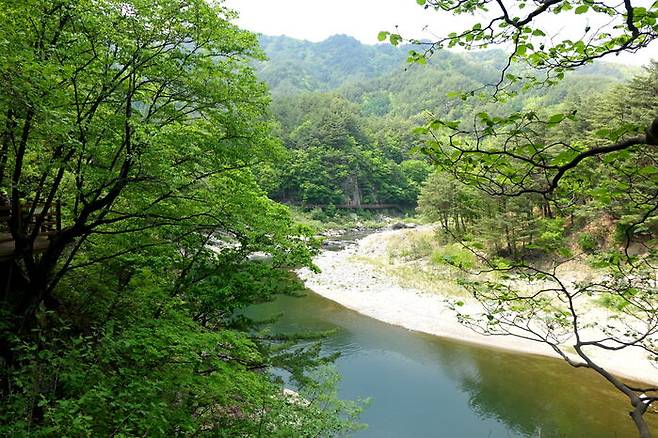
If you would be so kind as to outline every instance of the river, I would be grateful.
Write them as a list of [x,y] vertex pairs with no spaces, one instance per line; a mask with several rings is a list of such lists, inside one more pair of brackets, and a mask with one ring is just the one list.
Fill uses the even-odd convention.
[[[401,438],[425,437],[466,438],[554,437],[569,438],[624,438],[638,436],[627,414],[626,400],[614,391],[597,375],[588,370],[574,369],[559,360],[545,357],[518,354],[461,343],[411,331],[363,316],[310,292],[305,298],[281,297],[274,302],[260,305],[248,312],[253,317],[263,317],[283,312],[282,317],[272,328],[278,332],[336,331],[325,342],[325,351],[342,353],[335,365],[343,377],[339,393],[343,399],[373,398],[360,419],[369,425],[368,429],[356,433],[354,437]],[[652,427],[657,430],[656,414],[652,414]]]

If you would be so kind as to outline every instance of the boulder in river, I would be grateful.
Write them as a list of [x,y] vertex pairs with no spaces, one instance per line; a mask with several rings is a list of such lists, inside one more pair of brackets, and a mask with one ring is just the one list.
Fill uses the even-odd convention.
[[398,222],[391,225],[392,230],[406,229],[410,229],[417,228],[418,225],[414,223],[408,223]]
[[333,251],[339,251],[345,248],[346,244],[346,242],[344,241],[332,240],[327,240],[322,243],[322,248],[326,250]]

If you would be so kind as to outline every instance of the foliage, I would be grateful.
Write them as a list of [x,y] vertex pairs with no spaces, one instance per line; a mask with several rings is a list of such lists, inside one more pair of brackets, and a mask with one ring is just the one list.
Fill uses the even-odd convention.
[[[389,45],[367,46],[349,37],[336,36],[317,44],[284,37],[264,37],[260,38],[269,60],[256,63],[258,74],[273,90],[273,113],[280,125],[277,133],[289,150],[287,165],[277,169],[268,166],[260,171],[259,182],[277,200],[312,205],[359,203],[391,203],[414,207],[422,184],[429,172],[425,159],[418,152],[423,142],[412,130],[428,119],[428,112],[442,115],[449,120],[468,119],[483,111],[500,112],[501,104],[464,101],[457,95],[450,96],[448,91],[479,88],[496,79],[499,68],[506,62],[504,51],[494,50],[475,54],[442,52],[430,60],[426,66],[405,65],[407,47],[393,47]],[[600,64],[574,75],[549,91],[530,92],[522,97],[512,98],[501,107],[515,109],[555,106],[565,100],[577,101],[626,77],[628,70],[616,65]]]
[[[374,137],[359,109],[340,96],[325,94],[311,94],[286,97],[284,101],[274,102],[274,112],[282,127],[281,137],[288,149],[287,161],[266,184],[271,188],[270,195],[279,200],[307,205],[332,205],[389,204],[414,205],[420,185],[429,171],[429,165],[404,153],[396,155],[403,161],[397,162],[375,143]],[[404,146],[391,142],[388,146],[399,148]]]
[[458,243],[452,243],[452,244],[441,246],[432,253],[431,261],[437,264],[446,264],[464,269],[470,269],[475,267],[477,262],[476,258],[469,250],[465,249]]
[[581,232],[578,236],[578,244],[581,250],[588,253],[592,253],[596,250],[598,246],[598,242],[596,238],[592,234],[585,232]]
[[[336,436],[352,429],[358,406],[336,400],[332,378],[314,380],[309,372],[330,362],[315,345],[297,345],[296,340],[255,336],[254,323],[235,315],[245,307],[301,287],[286,270],[310,263],[318,244],[309,228],[292,222],[288,208],[271,201],[257,183],[253,166],[281,158],[284,150],[271,133],[273,124],[266,111],[269,101],[265,86],[257,80],[250,63],[262,57],[255,36],[232,25],[235,14],[214,1],[29,0],[2,3],[0,70],[3,78],[0,94],[0,188],[8,196],[9,216],[6,229],[15,245],[14,253],[0,261],[4,289],[0,327],[0,434],[4,436],[318,436]],[[325,403],[315,405],[292,400],[268,371],[274,366],[294,370],[303,387]],[[46,215],[59,213],[56,206],[61,205],[61,227],[46,223]],[[43,228],[50,227],[47,241]]]
[[319,43],[298,40],[283,36],[260,36],[261,45],[272,61],[256,63],[256,68],[260,77],[269,84],[275,96],[280,95],[285,96],[301,92],[328,91],[347,81],[358,79],[365,80],[398,68],[406,57],[405,51],[389,46],[365,46],[355,39],[345,35],[335,35]]
[[416,260],[430,256],[434,250],[434,245],[432,233],[426,233],[420,232],[418,233],[406,233],[399,237],[393,237],[389,243],[387,248],[388,256],[390,259],[401,258],[411,260]]
[[456,234],[468,232],[468,226],[476,220],[482,211],[481,207],[484,200],[478,193],[464,185],[447,173],[441,172],[434,172],[426,181],[421,191],[418,202],[418,212],[427,219],[433,221],[441,223],[444,229]]
[[[595,360],[594,350],[611,353],[628,348],[642,348],[650,361],[657,358],[658,321],[655,289],[657,180],[655,176],[658,123],[656,116],[656,64],[649,66],[648,72],[608,93],[565,98],[559,107],[527,105],[515,108],[507,104],[539,91],[550,93],[569,73],[609,55],[640,50],[657,38],[658,3],[639,5],[631,0],[616,4],[554,0],[539,2],[424,0],[417,2],[429,11],[454,15],[475,14],[477,22],[463,30],[444,35],[431,42],[411,41],[416,44],[409,61],[424,64],[444,47],[479,49],[507,43],[506,61],[499,67],[495,80],[456,94],[465,102],[486,101],[499,107],[493,110],[484,106],[470,118],[433,117],[419,132],[428,135],[424,151],[438,166],[466,187],[478,190],[499,209],[479,216],[499,223],[488,228],[504,227],[508,252],[498,250],[479,253],[485,272],[499,273],[498,280],[476,279],[463,283],[483,307],[482,315],[460,315],[464,323],[486,334],[519,336],[546,344],[573,366],[593,369],[630,400],[632,418],[642,438],[651,435],[643,415],[657,398],[655,388],[634,387],[613,375]],[[601,279],[579,282],[561,276],[559,268],[570,254],[570,241],[588,228],[581,219],[598,215],[612,219],[620,246],[608,248],[596,258],[608,273]],[[570,16],[583,31],[582,35],[551,34],[549,15]],[[592,300],[613,305],[622,313],[603,321],[588,316],[588,305]],[[405,41],[400,34],[383,31],[379,38],[396,45]],[[464,244],[475,248],[465,235],[455,236]],[[553,257],[533,260],[536,250]],[[582,246],[593,249],[592,241],[585,238]],[[508,257],[502,264],[500,254]]]

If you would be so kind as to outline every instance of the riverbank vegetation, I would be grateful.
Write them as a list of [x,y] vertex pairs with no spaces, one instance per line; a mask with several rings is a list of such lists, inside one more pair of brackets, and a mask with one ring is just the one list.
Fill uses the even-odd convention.
[[[566,258],[578,254],[599,255],[628,244],[627,250],[636,254],[649,252],[652,248],[649,242],[656,231],[652,213],[642,225],[632,223],[643,206],[634,198],[642,193],[649,202],[656,171],[650,149],[638,158],[627,152],[591,163],[588,169],[567,182],[573,184],[550,200],[538,193],[532,193],[527,196],[508,197],[492,192],[497,189],[489,186],[484,190],[463,180],[464,175],[440,170],[431,175],[420,192],[418,212],[427,219],[440,223],[446,235],[462,239],[485,251],[490,256],[505,256],[516,259],[542,255]],[[591,96],[572,110],[578,112],[577,119],[545,125],[539,134],[542,141],[550,144],[558,142],[560,137],[566,135],[581,148],[601,142],[601,137],[613,131],[620,135],[652,117],[658,102],[654,87],[658,77],[658,64],[654,64],[629,82],[615,86],[610,91]],[[555,167],[577,153],[576,149],[561,152],[563,156],[554,158]],[[553,108],[537,114],[538,117],[551,117]]]
[[[426,219],[442,225],[441,245],[415,245],[407,241],[391,251],[404,259],[414,254],[431,261],[432,271],[447,263],[474,275],[463,284],[484,307],[480,320],[464,321],[477,330],[491,334],[510,334],[526,324],[534,325],[525,335],[548,344],[575,366],[593,368],[629,398],[633,407],[633,417],[644,435],[641,416],[656,398],[620,381],[592,362],[586,351],[595,348],[611,351],[634,347],[646,350],[648,360],[654,360],[657,323],[655,313],[656,161],[655,152],[656,64],[635,70],[592,62],[611,54],[641,48],[655,37],[654,13],[627,3],[618,9],[584,4],[576,9],[576,19],[605,14],[619,21],[626,34],[618,38],[583,23],[583,29],[602,40],[552,42],[545,38],[551,32],[534,23],[535,13],[573,14],[570,4],[554,2],[525,14],[525,23],[517,25],[503,5],[498,32],[486,23],[434,42],[408,41],[396,33],[383,32],[380,36],[394,46],[381,51],[363,46],[348,37],[334,37],[318,45],[282,38],[262,38],[271,60],[258,68],[272,86],[275,102],[303,96],[306,101],[332,96],[350,106],[346,114],[358,114],[351,125],[397,131],[401,120],[427,141],[397,136],[398,152],[386,158],[427,161],[437,168],[423,183],[418,200],[419,211]],[[569,307],[575,302],[601,304],[635,321],[629,330],[615,323],[600,337],[561,348],[559,340],[578,334],[589,305]],[[324,175],[336,196],[331,203],[359,204],[364,191],[369,202],[377,202],[378,184],[370,184],[367,175],[378,167],[367,165],[365,174]],[[282,139],[294,157],[308,143],[290,141],[308,126],[324,127],[308,116],[294,123],[280,113]],[[290,198],[284,192],[271,192],[274,197],[303,204],[314,198],[299,195],[302,187],[320,182],[299,174],[280,175],[284,185],[292,181]],[[478,11],[484,2],[426,2],[426,9],[459,13]],[[494,50],[455,54],[439,50],[445,47],[488,48],[490,43],[514,40],[514,51]],[[402,73],[393,63],[401,42],[417,44],[408,60],[415,62]],[[543,284],[547,287],[541,297],[520,290],[504,279],[512,275],[517,283]],[[350,144],[377,144],[363,138],[368,128],[331,147],[351,153]],[[559,268],[569,263],[593,274],[582,282]],[[368,62],[350,63],[328,61],[337,58],[341,46],[345,57],[361,57]],[[282,80],[281,72],[294,63],[298,68],[289,72],[297,81]],[[409,281],[404,268],[384,266]],[[392,149],[384,139],[377,153],[389,153]],[[316,137],[312,141],[330,143],[337,136]],[[317,153],[309,149],[303,159],[312,161]]]
[[[649,361],[658,360],[658,303],[656,296],[658,181],[657,153],[658,129],[656,90],[656,63],[630,82],[592,100],[563,101],[561,109],[542,108],[482,110],[473,117],[456,120],[439,114],[422,129],[428,139],[425,152],[447,177],[430,180],[436,190],[428,187],[423,203],[450,207],[437,213],[445,231],[480,260],[483,267],[476,274],[496,273],[501,279],[477,278],[462,282],[484,309],[480,316],[462,315],[462,321],[482,333],[519,336],[546,344],[572,366],[592,369],[630,400],[630,414],[641,437],[652,436],[644,415],[658,398],[656,388],[637,386],[613,375],[594,358],[595,350],[611,354],[631,348],[641,350]],[[641,8],[630,1],[614,6],[599,4],[552,1],[526,7],[498,0],[492,13],[471,28],[441,37],[427,44],[415,41],[424,50],[411,55],[411,60],[422,64],[441,48],[459,46],[468,50],[511,41],[506,63],[499,71],[498,79],[481,89],[461,93],[464,100],[499,102],[522,95],[526,89],[544,90],[565,79],[565,74],[610,55],[639,50],[658,38],[656,27],[657,5]],[[595,252],[600,248],[599,266],[607,270],[605,277],[572,282],[557,270],[577,252]],[[541,17],[572,14],[584,30],[582,39],[574,40],[551,31]],[[488,9],[488,2],[436,1],[419,1],[426,9],[458,15]],[[582,303],[592,298],[621,302],[622,316],[591,319],[592,310]],[[395,45],[401,41],[401,35],[384,32],[379,36]],[[591,21],[604,19],[610,24],[592,28]],[[528,290],[527,284],[542,283],[540,290]]]
[[[250,63],[262,57],[256,37],[232,24],[235,13],[203,1],[36,1],[2,2],[2,57],[0,176],[2,211],[0,367],[0,436],[332,436],[352,429],[359,406],[335,399],[334,378],[313,372],[327,364],[316,343],[269,335],[236,313],[244,307],[300,288],[287,269],[310,264],[317,247],[309,228],[294,223],[287,208],[268,199],[255,180],[254,165],[274,160],[284,152],[271,133],[266,87],[257,80]],[[273,366],[288,371],[299,386],[301,397],[315,402],[301,403],[282,392],[282,383],[268,372]],[[249,255],[260,252],[270,255],[266,263],[251,261]]]

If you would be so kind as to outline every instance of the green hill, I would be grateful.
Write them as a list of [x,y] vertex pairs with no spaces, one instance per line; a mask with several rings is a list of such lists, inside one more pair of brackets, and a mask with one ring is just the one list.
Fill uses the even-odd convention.
[[454,96],[454,91],[470,91],[496,82],[507,59],[501,50],[462,53],[447,51],[437,53],[426,65],[408,64],[407,59],[410,46],[366,45],[349,36],[337,35],[317,43],[284,37],[260,36],[260,43],[269,60],[256,64],[258,76],[269,85],[273,100],[272,111],[279,125],[279,136],[289,151],[288,161],[279,169],[270,169],[264,174],[262,183],[276,200],[307,204],[396,203],[415,206],[418,189],[429,169],[417,151],[422,141],[412,135],[413,128],[425,122],[429,111],[443,118],[457,119],[468,118],[479,112],[531,109],[546,110],[563,106],[578,108],[583,97],[596,94],[629,77],[632,70],[615,64],[595,64],[569,76],[557,86],[539,89],[511,98],[506,103],[484,104],[475,99],[463,100]]

